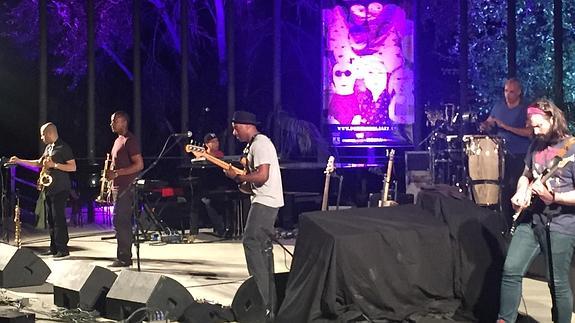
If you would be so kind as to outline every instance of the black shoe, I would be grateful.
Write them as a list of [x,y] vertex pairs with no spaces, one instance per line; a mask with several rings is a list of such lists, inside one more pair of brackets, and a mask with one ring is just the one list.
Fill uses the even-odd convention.
[[39,256],[45,256],[43,257],[53,256],[57,254],[57,252],[56,251],[48,250],[49,251],[45,251],[41,253],[39,253]]
[[65,259],[69,257],[69,252],[65,252],[59,251],[53,256],[54,260],[61,260]]
[[121,261],[119,260],[115,260],[107,267],[130,267],[132,265],[132,261],[126,262]]

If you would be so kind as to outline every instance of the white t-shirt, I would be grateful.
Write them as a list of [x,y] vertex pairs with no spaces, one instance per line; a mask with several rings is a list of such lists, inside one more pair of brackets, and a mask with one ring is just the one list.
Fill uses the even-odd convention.
[[247,158],[250,171],[254,171],[259,166],[265,164],[269,164],[269,174],[268,179],[262,186],[256,187],[253,183],[251,186],[254,193],[251,198],[252,203],[259,203],[271,207],[278,208],[284,206],[283,190],[279,163],[276,150],[273,144],[269,138],[262,134],[258,134],[254,139],[249,148]]

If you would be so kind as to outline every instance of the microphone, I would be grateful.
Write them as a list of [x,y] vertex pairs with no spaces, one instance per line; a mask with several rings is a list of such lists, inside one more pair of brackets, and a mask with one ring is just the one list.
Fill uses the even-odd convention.
[[2,166],[3,167],[7,167],[16,166],[16,163],[12,163],[8,161],[11,159],[3,156],[0,159],[0,163]]
[[175,133],[171,134],[171,136],[176,137],[184,137],[191,138],[193,134],[192,131],[186,131],[188,132],[179,133]]

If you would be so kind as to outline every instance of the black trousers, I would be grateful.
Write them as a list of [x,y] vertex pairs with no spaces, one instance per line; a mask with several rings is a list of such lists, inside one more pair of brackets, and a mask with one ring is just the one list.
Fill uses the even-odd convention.
[[65,212],[66,202],[71,191],[66,190],[54,194],[46,195],[45,206],[47,219],[50,235],[50,250],[54,253],[60,252],[65,253],[69,252],[67,244],[68,244],[69,238]]
[[114,200],[113,223],[116,231],[117,247],[117,259],[125,263],[131,263],[133,234],[132,227],[132,218],[134,202],[133,189],[131,188],[118,191],[114,190],[113,193]]

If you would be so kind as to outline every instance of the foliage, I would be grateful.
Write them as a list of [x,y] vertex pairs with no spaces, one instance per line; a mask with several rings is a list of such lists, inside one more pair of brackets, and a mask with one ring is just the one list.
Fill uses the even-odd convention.
[[507,40],[506,33],[507,19],[506,10],[501,10],[506,7],[506,0],[476,0],[469,2],[469,75],[470,91],[472,106],[481,113],[488,112],[496,100],[501,98],[503,81],[506,77],[507,65]]
[[552,1],[539,0],[540,1],[526,0],[518,0],[517,5],[517,41],[518,43],[517,54],[518,76],[523,84],[525,97],[532,99],[543,96],[551,97],[553,92],[553,70],[554,66],[553,55],[553,5]]

